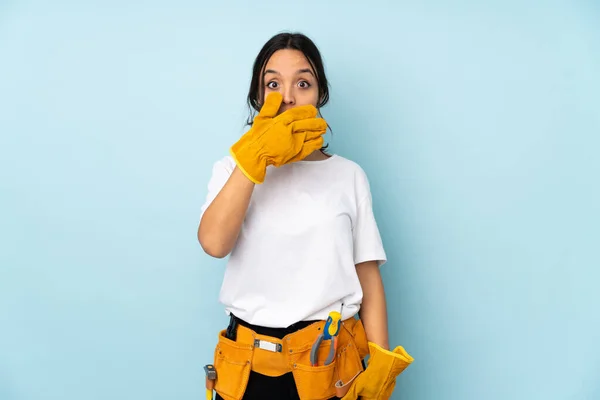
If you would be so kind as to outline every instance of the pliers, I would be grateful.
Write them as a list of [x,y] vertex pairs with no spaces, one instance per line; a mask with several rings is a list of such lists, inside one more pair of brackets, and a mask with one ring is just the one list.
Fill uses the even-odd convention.
[[323,329],[323,333],[319,334],[319,335],[313,344],[311,349],[310,360],[312,366],[318,366],[318,351],[321,344],[324,340],[330,340],[332,341],[327,358],[326,359],[324,365],[329,365],[334,359],[337,347],[337,339],[341,324],[341,313],[334,311],[330,312]]

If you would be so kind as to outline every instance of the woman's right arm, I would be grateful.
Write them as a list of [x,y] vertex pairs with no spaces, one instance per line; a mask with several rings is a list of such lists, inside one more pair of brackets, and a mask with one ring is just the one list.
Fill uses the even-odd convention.
[[250,200],[255,184],[250,180],[236,167],[223,187],[205,211],[198,227],[198,239],[203,249],[208,255],[218,258],[222,258],[228,255],[234,247],[247,211]]

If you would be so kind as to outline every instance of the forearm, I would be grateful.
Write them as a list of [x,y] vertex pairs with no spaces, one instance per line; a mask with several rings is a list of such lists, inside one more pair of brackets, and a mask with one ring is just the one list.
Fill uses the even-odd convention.
[[376,262],[365,262],[356,266],[363,293],[363,300],[359,314],[364,326],[368,341],[372,342],[389,351],[388,321],[387,316],[387,308],[384,287],[379,268]]
[[251,181],[236,167],[228,180],[219,193],[212,202],[205,212],[198,228],[198,239],[205,252],[211,256],[221,258],[229,254],[235,244],[248,208],[250,200],[255,184]]

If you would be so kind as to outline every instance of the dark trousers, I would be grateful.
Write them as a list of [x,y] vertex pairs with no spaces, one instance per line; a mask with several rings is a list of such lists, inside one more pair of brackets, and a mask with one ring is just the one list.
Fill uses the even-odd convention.
[[[292,373],[290,372],[278,377],[273,377],[267,376],[251,371],[247,387],[244,395],[243,400],[299,400],[299,396],[297,391],[296,386]],[[259,334],[274,337],[281,339],[288,334],[304,328],[316,321],[303,321],[286,328],[272,328],[252,325],[232,315],[227,330],[227,337],[234,341],[238,324],[248,327]],[[224,400],[217,393],[216,400]],[[334,400],[339,399],[338,397],[334,397],[329,400]]]

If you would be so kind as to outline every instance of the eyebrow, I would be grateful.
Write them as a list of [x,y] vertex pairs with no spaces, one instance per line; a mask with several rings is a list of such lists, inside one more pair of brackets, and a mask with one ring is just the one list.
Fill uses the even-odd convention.
[[[303,68],[305,69],[300,69],[296,71],[297,74],[306,73],[308,73],[314,76],[314,75],[311,69],[307,68]],[[271,69],[268,69],[264,71],[263,76],[269,73],[280,75],[280,73],[276,71]]]

